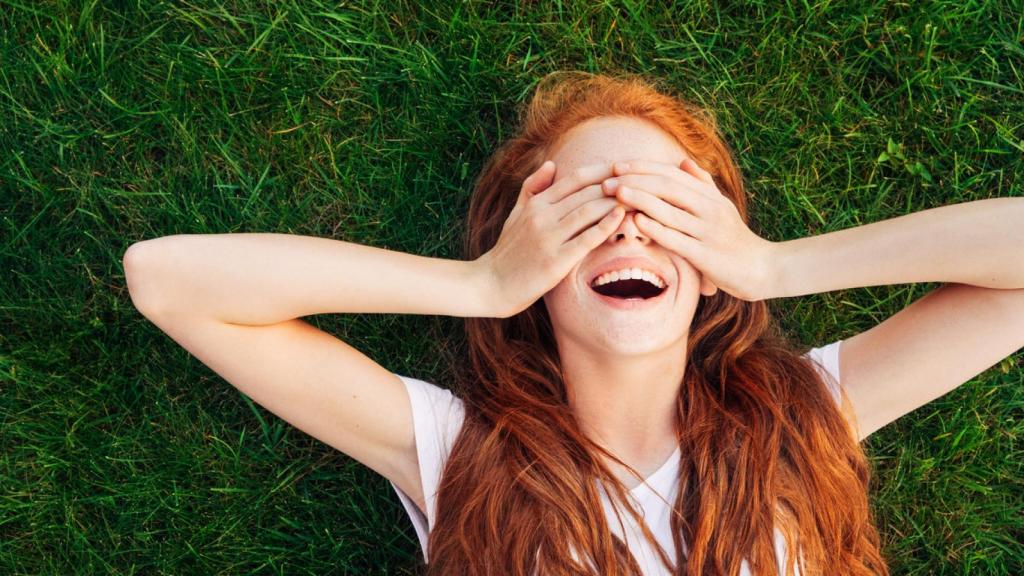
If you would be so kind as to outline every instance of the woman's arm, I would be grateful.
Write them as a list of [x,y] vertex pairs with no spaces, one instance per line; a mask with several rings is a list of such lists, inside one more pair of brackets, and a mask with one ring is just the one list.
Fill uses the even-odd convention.
[[774,243],[774,254],[770,258],[771,279],[766,287],[764,299],[797,296],[849,288],[905,283],[938,282],[967,284],[986,288],[1009,289],[1024,288],[1024,197],[987,199],[944,206],[830,233]]
[[230,323],[248,325],[269,325],[299,317],[323,313],[374,313],[423,314],[468,317],[490,317],[495,303],[488,301],[488,276],[476,262],[432,258],[326,238],[276,233],[177,234],[132,244],[125,256],[126,268],[132,268],[129,291],[136,307],[157,314],[180,309]]
[[890,423],[953,390],[1021,348],[1024,337],[1024,198],[996,198],[945,206],[837,232],[777,244],[773,271],[776,278],[768,297],[793,296],[854,287],[933,281],[945,283],[870,329],[845,337],[839,350],[840,380],[853,414],[852,422],[861,440]]
[[487,315],[487,289],[472,262],[428,258],[325,238],[269,233],[164,236],[132,245],[124,255],[125,276],[133,303],[145,317],[212,370],[252,400],[308,434],[341,451],[391,480],[423,507],[412,411],[405,385],[397,375],[356,348],[302,320],[301,316],[333,312],[382,312],[453,315]]

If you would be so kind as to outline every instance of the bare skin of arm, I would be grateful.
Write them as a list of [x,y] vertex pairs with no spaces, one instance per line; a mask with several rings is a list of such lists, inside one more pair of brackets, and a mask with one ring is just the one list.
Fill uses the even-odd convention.
[[845,410],[852,414],[861,440],[885,425],[947,393],[1024,347],[1024,198],[996,198],[944,206],[831,233],[776,243],[772,260],[775,280],[764,288],[765,297],[786,297],[849,288],[915,282],[941,282],[945,283],[876,326],[844,340],[840,345],[839,362]]
[[322,313],[379,313],[441,315],[464,317],[506,317],[523,309],[558,283],[579,260],[614,231],[624,213],[614,199],[604,198],[598,183],[612,173],[609,165],[590,165],[553,184],[554,163],[547,163],[524,181],[520,196],[493,249],[474,261],[432,258],[326,238],[272,233],[173,235],[135,243],[125,252],[123,262],[131,300],[139,311],[184,348],[255,402],[312,436],[341,451],[394,482],[424,510],[410,401],[404,383],[394,374],[350,345],[299,318]]

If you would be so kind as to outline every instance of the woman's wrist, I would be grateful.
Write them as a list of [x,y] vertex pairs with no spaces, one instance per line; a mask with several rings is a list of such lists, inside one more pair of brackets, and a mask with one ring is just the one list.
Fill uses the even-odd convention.
[[783,279],[782,272],[784,268],[784,258],[788,255],[782,242],[776,242],[768,241],[761,263],[761,279],[759,287],[757,300],[764,300],[786,296],[785,287],[782,286]]
[[466,284],[470,289],[469,299],[472,303],[471,307],[474,312],[466,316],[475,317],[498,318],[503,317],[502,299],[499,292],[495,276],[487,252],[474,260],[465,262],[466,266]]

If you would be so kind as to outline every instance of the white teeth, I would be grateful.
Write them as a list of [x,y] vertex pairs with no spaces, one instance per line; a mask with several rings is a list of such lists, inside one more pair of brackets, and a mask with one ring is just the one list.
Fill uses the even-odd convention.
[[641,279],[651,283],[660,288],[665,287],[666,283],[656,274],[650,271],[637,268],[631,268],[614,271],[603,274],[596,279],[592,285],[596,287],[601,285],[620,280],[629,279]]

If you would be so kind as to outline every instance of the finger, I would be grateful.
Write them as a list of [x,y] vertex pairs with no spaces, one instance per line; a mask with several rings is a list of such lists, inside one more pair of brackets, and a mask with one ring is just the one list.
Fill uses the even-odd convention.
[[686,158],[680,164],[680,168],[696,176],[700,179],[710,184],[715,185],[714,180],[710,173],[705,170],[691,158]]
[[617,162],[612,166],[616,176],[623,176],[630,174],[642,173],[681,178],[690,184],[693,188],[707,197],[719,194],[716,187],[708,191],[708,183],[689,172],[676,165],[641,159],[635,159],[625,162]]
[[600,184],[593,184],[583,188],[577,192],[569,195],[558,202],[551,205],[551,209],[559,221],[584,203],[606,197]]
[[549,204],[557,202],[572,193],[588,185],[597,184],[612,176],[612,168],[610,164],[595,164],[579,167],[563,177],[557,179],[545,190],[534,197]]
[[585,230],[564,244],[562,249],[572,261],[577,261],[608,239],[618,228],[627,212],[620,206],[616,206],[595,225]]
[[708,214],[710,200],[706,195],[689,185],[688,181],[679,179],[671,176],[644,174],[628,174],[615,178],[615,189],[627,188],[644,190],[661,198],[667,202],[698,217],[703,217]]
[[699,240],[704,237],[706,230],[706,223],[698,217],[686,211],[668,203],[652,194],[645,191],[627,187],[620,187],[617,197],[625,204],[642,212],[662,224],[668,226]]
[[659,244],[672,251],[693,261],[701,259],[693,257],[698,255],[702,249],[700,241],[681,232],[668,227],[645,215],[639,213],[633,218],[639,230]]
[[558,222],[557,226],[559,230],[560,237],[567,241],[583,230],[597,222],[619,206],[619,202],[612,198],[599,198],[585,203],[573,210]]
[[555,172],[555,165],[553,161],[547,160],[534,172],[527,177],[524,181],[521,188],[521,197],[528,197],[540,192],[550,186]]

